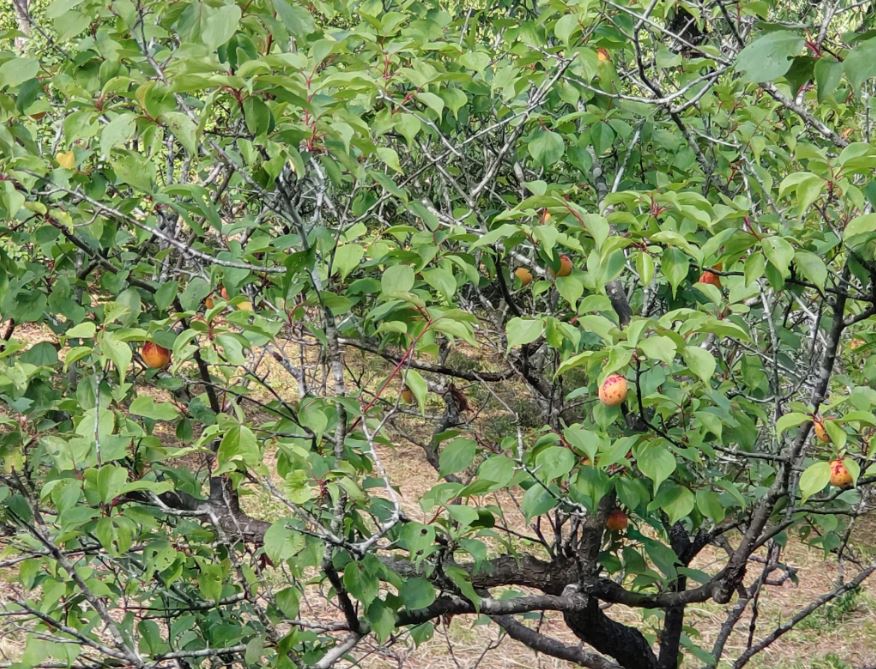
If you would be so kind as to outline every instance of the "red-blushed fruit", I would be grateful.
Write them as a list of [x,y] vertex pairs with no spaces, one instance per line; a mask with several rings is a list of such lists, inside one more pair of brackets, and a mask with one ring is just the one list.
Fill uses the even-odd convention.
[[622,532],[627,528],[629,520],[626,513],[617,507],[607,514],[605,525],[606,529],[613,532]]
[[863,339],[857,338],[852,338],[849,343],[849,350],[855,350],[861,347],[866,343]]
[[400,396],[403,403],[410,404],[414,403],[414,396],[412,391],[406,386],[401,392]]
[[618,374],[610,374],[604,381],[600,387],[598,393],[599,399],[602,404],[610,407],[617,406],[623,403],[627,397],[628,389],[627,380],[622,376]]
[[841,488],[847,488],[851,486],[853,481],[852,476],[848,469],[844,463],[843,459],[837,458],[830,463],[830,481],[831,485]]
[[610,57],[609,52],[604,48],[597,48],[597,58],[599,62],[610,62]]
[[523,286],[529,285],[533,281],[533,276],[530,270],[524,267],[519,267],[514,270],[514,274]]
[[546,209],[543,209],[540,218],[540,223],[544,225],[549,223],[552,217],[550,212]]
[[140,353],[146,366],[153,369],[160,369],[169,365],[171,360],[171,354],[169,350],[159,345],[152,342],[146,342],[142,347]]
[[831,439],[825,427],[824,420],[820,417],[817,416],[813,418],[813,430],[818,440],[824,443],[830,443]]
[[560,264],[559,268],[556,273],[557,276],[562,277],[568,276],[571,274],[573,267],[571,259],[566,255],[562,255],[560,258]]
[[720,277],[716,274],[709,270],[705,270],[701,275],[698,282],[704,284],[714,285],[716,287],[720,289],[721,285]]

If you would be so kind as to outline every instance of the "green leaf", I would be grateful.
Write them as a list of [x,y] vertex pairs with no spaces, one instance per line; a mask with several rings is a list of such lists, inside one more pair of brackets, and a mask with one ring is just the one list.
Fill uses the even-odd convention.
[[745,262],[744,269],[744,275],[746,288],[751,285],[763,276],[765,268],[766,262],[763,254],[757,253],[752,253]]
[[611,342],[613,333],[617,331],[617,325],[603,316],[596,314],[592,314],[579,317],[578,322],[578,327],[585,331],[594,333],[607,343]]
[[438,95],[428,92],[421,92],[417,94],[417,99],[431,109],[438,117],[440,119],[442,115],[445,103]]
[[244,101],[244,119],[248,130],[255,136],[259,136],[267,134],[273,129],[274,125],[272,114],[269,108],[262,99],[255,95],[251,95]]
[[540,484],[534,484],[525,492],[521,505],[522,511],[528,520],[546,513],[557,505],[557,499]]
[[443,268],[434,268],[422,272],[423,279],[432,287],[439,291],[448,301],[451,301],[457,289],[457,282],[451,270]]
[[148,395],[138,395],[134,400],[129,407],[129,412],[134,415],[142,416],[153,420],[166,421],[176,420],[179,416],[179,411],[172,404],[164,402],[156,402],[153,398]]
[[207,6],[206,10],[207,16],[201,36],[203,43],[208,49],[213,50],[226,43],[236,33],[241,17],[241,9],[235,4],[228,4],[215,9]]
[[306,544],[304,536],[290,528],[287,520],[278,520],[272,524],[264,534],[264,548],[265,552],[272,562],[278,564],[293,557],[304,549]]
[[482,462],[478,470],[478,478],[482,480],[487,480],[495,483],[500,486],[505,486],[510,482],[514,474],[516,463],[509,457],[502,455],[496,455],[488,458]]
[[570,472],[574,466],[575,462],[575,456],[569,449],[559,446],[551,446],[539,452],[535,460],[537,472],[544,481],[550,481],[564,476]]
[[637,465],[640,471],[653,481],[653,491],[656,493],[661,483],[669,477],[676,469],[676,459],[663,443],[648,443],[638,448],[636,454]]
[[678,249],[670,247],[664,250],[661,259],[661,272],[670,284],[674,297],[678,287],[687,277],[689,269],[689,261],[688,256]]
[[196,277],[187,283],[185,290],[180,296],[180,303],[185,310],[194,311],[198,310],[203,301],[212,291],[212,287],[207,281],[200,277]]
[[448,565],[444,567],[444,572],[452,582],[459,590],[463,596],[474,604],[476,610],[479,609],[481,599],[477,594],[473,588],[469,574],[463,568],[456,565]]
[[478,345],[472,333],[472,328],[470,324],[453,319],[449,317],[443,317],[434,321],[432,326],[432,330],[448,335],[453,338],[458,338],[463,340],[474,346]]
[[677,347],[675,342],[672,338],[664,336],[651,336],[638,342],[638,347],[644,354],[647,358],[659,360],[668,364],[674,360]]
[[409,292],[414,285],[415,277],[414,269],[407,265],[392,265],[386,269],[381,278],[381,287],[383,293],[391,295]]
[[354,597],[365,604],[369,604],[378,596],[378,581],[373,574],[369,573],[362,562],[354,561],[345,566],[343,576],[343,583],[348,592]]
[[635,254],[636,270],[643,286],[648,286],[654,278],[655,268],[655,263],[650,253],[644,252],[639,252]]
[[716,523],[720,523],[726,516],[726,511],[718,495],[710,490],[700,489],[696,491],[696,506],[701,513]]
[[408,369],[405,373],[405,385],[412,393],[422,414],[425,410],[425,404],[428,392],[428,384],[421,374],[416,369]]
[[302,6],[298,4],[291,4],[285,0],[272,0],[278,15],[289,32],[293,35],[301,37],[305,37],[314,31],[315,27],[312,15]]
[[358,244],[350,243],[339,246],[336,250],[332,267],[332,271],[338,274],[341,280],[345,279],[359,264],[364,255],[365,251],[363,247]]
[[659,493],[649,507],[662,509],[667,515],[671,524],[689,516],[695,505],[696,501],[694,494],[687,488],[670,482],[660,487]]
[[686,346],[682,353],[685,363],[691,371],[699,377],[704,384],[709,385],[715,371],[716,363],[714,356],[707,350],[698,346]]
[[572,12],[570,12],[563,15],[556,23],[554,27],[554,35],[563,43],[568,44],[571,36],[579,26],[578,16]]
[[409,610],[415,610],[427,608],[435,601],[437,594],[434,586],[427,579],[420,577],[414,577],[406,580],[403,585],[399,590],[399,594],[405,607]]
[[776,423],[776,434],[779,438],[786,431],[791,428],[798,426],[806,422],[811,420],[811,416],[803,413],[795,412],[791,412],[781,416]]
[[441,451],[439,458],[439,474],[442,476],[459,472],[468,468],[472,463],[477,451],[477,443],[470,439],[458,438],[449,442]]
[[815,64],[814,70],[817,88],[817,97],[819,104],[830,98],[840,82],[843,73],[844,67],[843,63],[838,62],[829,56],[822,56]]
[[804,38],[796,32],[786,31],[775,31],[763,35],[743,49],[738,55],[735,67],[741,74],[744,81],[757,83],[775,80],[788,72],[792,64],[792,58],[800,52],[804,45]]
[[861,472],[858,462],[853,459],[849,457],[843,458],[843,462],[852,478],[852,486],[856,485]]
[[98,339],[101,351],[106,358],[113,362],[119,374],[120,380],[123,380],[132,360],[132,353],[127,343],[123,341],[118,340],[112,332],[104,331]]
[[96,481],[96,487],[102,503],[110,503],[121,493],[127,481],[128,473],[124,468],[112,465],[106,465],[97,470]]
[[768,261],[780,272],[783,277],[789,276],[790,272],[790,264],[794,256],[794,248],[788,241],[781,237],[776,236],[772,236],[761,239],[761,244]]
[[56,346],[50,342],[44,341],[35,344],[19,357],[19,362],[37,366],[53,366],[58,364],[58,358]]
[[161,117],[161,119],[171,131],[181,145],[192,155],[196,155],[198,151],[197,128],[193,121],[185,114],[181,112],[165,112]]
[[542,167],[547,168],[551,166],[563,157],[564,149],[564,143],[562,138],[558,133],[548,130],[542,130],[537,133],[535,138],[529,142],[527,149],[530,155],[536,163]]
[[586,454],[592,461],[595,457],[600,444],[600,440],[595,433],[577,426],[568,426],[563,433],[564,437],[572,447]]
[[376,149],[376,152],[379,158],[389,167],[397,173],[402,173],[399,157],[397,153],[394,149],[387,147],[381,147]]
[[508,321],[506,325],[506,333],[508,350],[517,346],[521,346],[532,342],[538,339],[544,331],[544,322],[540,319],[526,319],[515,317]]
[[844,241],[848,243],[849,241],[858,236],[876,232],[876,212],[859,216],[850,221],[846,227],[843,236]]
[[3,63],[0,67],[0,87],[16,87],[25,82],[35,77],[39,71],[39,62],[33,58],[17,58],[15,57]]
[[261,461],[261,456],[254,433],[247,427],[243,425],[233,425],[227,430],[220,443],[217,453],[217,458],[220,464],[220,472],[235,470],[233,463],[240,462],[251,467],[258,465]]
[[143,160],[141,156],[127,151],[120,155],[117,150],[110,159],[110,164],[115,174],[120,181],[142,191],[151,192],[155,174],[155,167],[153,163]]
[[801,274],[808,280],[822,290],[824,290],[828,272],[825,263],[820,257],[813,253],[805,251],[797,251],[794,256],[794,261]]
[[854,89],[860,89],[863,83],[868,79],[876,75],[876,38],[872,38],[858,44],[846,54],[843,66],[848,77]]
[[800,477],[799,486],[803,504],[810,497],[824,489],[828,484],[830,480],[830,463],[826,461],[820,461],[808,466]]
[[826,185],[826,181],[819,175],[808,172],[797,172],[787,176],[781,183],[779,187],[780,195],[785,196],[789,190],[793,189],[797,202],[797,211],[800,216],[804,215],[815,200],[817,200]]
[[85,321],[67,330],[65,336],[69,338],[93,338],[96,333],[96,324],[90,321]]
[[108,157],[112,149],[131,140],[136,130],[136,118],[134,114],[128,113],[124,113],[117,116],[103,128],[100,143],[102,157]]
[[590,139],[595,151],[599,155],[603,155],[610,151],[615,141],[616,135],[610,125],[604,122],[598,122],[590,128]]
[[25,204],[25,197],[15,187],[11,182],[7,181],[2,183],[3,188],[0,192],[0,203],[5,204],[6,218],[14,218]]
[[567,301],[573,310],[576,310],[578,301],[584,293],[584,287],[581,281],[574,276],[556,277],[556,286],[560,295]]

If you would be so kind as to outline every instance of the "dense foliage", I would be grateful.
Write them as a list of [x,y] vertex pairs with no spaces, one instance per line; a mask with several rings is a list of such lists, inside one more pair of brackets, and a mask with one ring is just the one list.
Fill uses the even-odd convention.
[[[872,3],[636,0],[458,2],[293,0],[55,0],[35,6],[13,0],[0,55],[0,566],[5,567],[0,634],[21,643],[14,666],[329,666],[402,645],[427,643],[440,620],[471,613],[532,649],[588,667],[642,669],[743,664],[788,629],[751,629],[746,651],[728,658],[726,640],[763,590],[794,576],[781,557],[786,541],[796,536],[845,561],[852,520],[867,510],[866,485],[876,479],[869,437],[876,422],[876,368],[868,353],[876,337],[876,144],[872,142],[876,38]],[[394,458],[410,442],[434,469],[431,487],[412,498]],[[791,623],[862,582],[876,567],[856,561]],[[697,634],[685,609],[716,601],[726,622],[708,639]],[[569,635],[556,638],[530,622],[537,611],[565,624]]]

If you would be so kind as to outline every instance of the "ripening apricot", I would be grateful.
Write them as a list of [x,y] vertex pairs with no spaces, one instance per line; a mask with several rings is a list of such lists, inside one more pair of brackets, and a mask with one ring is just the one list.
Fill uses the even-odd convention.
[[[213,293],[212,293],[206,297],[204,301],[205,306],[209,309],[213,307],[215,303],[213,297]],[[224,286],[220,286],[219,293],[223,300],[228,300],[228,293]]]
[[523,286],[529,285],[533,281],[533,276],[530,270],[525,267],[519,267],[514,270],[514,274]]
[[625,530],[628,525],[628,516],[624,511],[618,508],[615,508],[607,515],[605,525],[606,529],[613,532],[620,532]]
[[699,283],[713,285],[720,289],[721,285],[720,277],[712,271],[708,270],[702,271],[702,273],[698,281]]
[[820,417],[817,416],[813,418],[813,429],[818,440],[824,443],[830,443],[831,439],[825,427],[824,420]]
[[168,366],[171,361],[171,352],[167,349],[159,345],[152,342],[145,342],[141,349],[140,353],[143,360],[147,367],[154,369],[160,369]]
[[412,391],[407,386],[400,392],[401,402],[408,404],[412,404],[415,398]]
[[847,488],[851,486],[853,481],[852,476],[842,458],[837,458],[830,463],[830,481],[831,485],[841,488]]
[[628,387],[627,380],[622,376],[618,374],[610,374],[604,381],[600,387],[598,393],[599,400],[603,405],[611,407],[620,405],[625,401],[628,391]]
[[556,272],[556,276],[563,277],[568,276],[572,273],[573,265],[571,259],[566,255],[561,255],[560,260],[560,264],[559,268]]

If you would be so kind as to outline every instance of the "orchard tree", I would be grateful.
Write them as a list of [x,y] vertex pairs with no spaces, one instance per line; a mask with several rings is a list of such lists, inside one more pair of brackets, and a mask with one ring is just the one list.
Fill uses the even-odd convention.
[[[0,634],[21,644],[14,667],[333,666],[425,642],[452,616],[469,616],[539,653],[597,669],[742,666],[823,603],[857,586],[875,570],[848,546],[853,520],[867,510],[867,486],[876,479],[870,440],[876,420],[876,367],[868,355],[876,339],[876,145],[872,142],[876,36],[873,2],[568,0],[473,2],[289,0],[17,0],[5,11],[0,71],[0,565],[4,569]],[[843,564],[842,578],[775,629],[746,617],[747,647],[728,654],[727,640],[764,591],[793,577],[782,552],[790,540],[806,540]],[[429,488],[412,495],[396,459],[412,443],[434,471]],[[708,638],[699,634],[689,610],[709,601],[724,621]],[[551,634],[532,620],[552,619]]]

